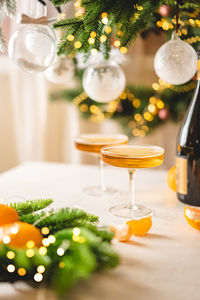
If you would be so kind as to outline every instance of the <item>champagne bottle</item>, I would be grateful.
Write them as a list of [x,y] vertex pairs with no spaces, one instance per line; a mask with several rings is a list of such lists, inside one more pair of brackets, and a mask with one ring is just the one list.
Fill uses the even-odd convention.
[[182,124],[179,133],[177,141],[176,160],[176,171],[177,195],[179,200],[190,205],[200,206],[200,48],[198,52],[198,56],[197,79],[196,88],[193,95],[192,100]]

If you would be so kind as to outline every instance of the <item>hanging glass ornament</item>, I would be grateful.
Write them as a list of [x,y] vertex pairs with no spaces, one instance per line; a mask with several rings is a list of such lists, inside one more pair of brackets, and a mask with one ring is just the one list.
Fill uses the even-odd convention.
[[74,76],[74,72],[75,68],[73,60],[69,58],[65,55],[60,55],[62,56],[57,56],[53,63],[45,72],[45,76],[47,79],[49,81],[53,83],[59,84],[66,83],[66,84],[71,80],[72,80]]
[[189,81],[195,74],[197,70],[197,55],[193,47],[179,38],[176,32],[173,32],[171,40],[162,45],[157,52],[154,59],[154,65],[155,71],[158,77],[159,77],[167,83],[175,85],[180,85],[185,83]]
[[20,14],[20,20],[17,21],[20,25],[19,29],[11,36],[8,47],[8,52],[9,56],[18,67],[27,72],[32,73],[37,73],[45,71],[49,67],[53,61],[55,57],[56,53],[56,37],[54,32],[48,24],[48,20],[46,16],[46,7],[43,8],[43,17],[36,17],[34,13],[38,11],[38,7],[33,3],[37,1],[31,1],[32,13],[31,17],[24,14]]
[[83,79],[83,87],[87,95],[92,99],[97,102],[104,103],[117,99],[121,94],[125,88],[126,81],[124,73],[120,66],[116,63],[110,60],[106,61],[105,60],[95,64],[88,66],[84,72]]

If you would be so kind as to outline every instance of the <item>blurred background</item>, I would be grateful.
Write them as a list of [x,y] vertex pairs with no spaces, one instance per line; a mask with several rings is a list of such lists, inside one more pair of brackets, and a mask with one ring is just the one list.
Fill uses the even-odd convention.
[[[71,84],[62,85],[58,85],[48,82],[43,74],[35,75],[26,74],[18,69],[12,62],[6,54],[0,54],[0,154],[0,172],[4,171],[25,161],[45,161],[75,163],[93,163],[93,159],[89,156],[83,155],[74,148],[73,137],[81,133],[122,133],[123,129],[120,123],[115,119],[105,120],[102,122],[93,122],[89,119],[81,117],[80,110],[72,103],[60,100],[54,101],[50,101],[50,95],[67,88]],[[153,83],[159,81],[154,71],[153,64],[154,56],[157,50],[166,40],[165,33],[158,35],[151,31],[145,39],[139,36],[126,55],[126,63],[122,67],[125,72],[128,84],[133,85],[146,85],[151,87]],[[131,134],[131,143],[153,144],[163,146],[166,151],[166,156],[164,168],[168,168],[174,164],[176,139],[178,130],[180,125],[169,120],[161,125],[154,128],[154,130],[144,137],[135,137]],[[8,41],[10,36],[16,29],[15,20],[5,19],[3,26]],[[20,0],[18,3],[18,12],[27,12],[27,0]],[[71,16],[74,12],[74,4],[71,3],[63,9],[67,16]],[[57,12],[52,5],[48,5],[48,16],[56,16]]]

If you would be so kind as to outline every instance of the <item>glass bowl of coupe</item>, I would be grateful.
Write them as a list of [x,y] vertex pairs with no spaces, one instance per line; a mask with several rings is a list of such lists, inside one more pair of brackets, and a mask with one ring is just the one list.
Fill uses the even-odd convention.
[[113,146],[105,147],[101,150],[102,156],[102,161],[105,163],[115,167],[125,168],[128,170],[130,182],[129,201],[127,203],[111,207],[110,211],[113,215],[118,216],[123,218],[140,219],[146,217],[152,216],[153,212],[152,210],[142,205],[135,204],[134,189],[134,180],[135,174],[137,169],[155,167],[160,165],[163,163],[164,155],[164,149],[160,147],[155,146],[141,145],[119,145],[117,146]]
[[120,134],[113,134],[109,135],[105,134],[83,134],[77,137],[74,139],[76,149],[96,156],[99,164],[100,181],[98,186],[92,186],[86,187],[82,190],[89,195],[93,196],[97,196],[110,195],[117,193],[118,191],[112,188],[108,187],[106,187],[104,183],[103,170],[103,163],[101,159],[101,149],[106,146],[126,144],[128,143],[128,138],[126,135]]

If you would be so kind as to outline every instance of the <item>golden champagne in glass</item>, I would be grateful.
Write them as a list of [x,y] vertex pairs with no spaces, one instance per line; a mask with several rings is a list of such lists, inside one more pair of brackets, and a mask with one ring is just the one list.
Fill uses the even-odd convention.
[[117,146],[111,146],[102,148],[101,152],[102,154],[102,161],[107,164],[113,166],[127,169],[129,173],[130,183],[130,196],[129,203],[116,206],[109,209],[114,215],[126,218],[138,219],[153,215],[152,214],[152,210],[141,205],[135,204],[134,193],[134,177],[136,169],[145,168],[149,168],[158,166],[163,163],[164,155],[164,149],[160,147],[155,146],[151,146],[123,145]]
[[117,192],[115,189],[111,188],[105,186],[103,178],[103,164],[101,160],[101,149],[106,146],[110,146],[127,144],[128,142],[128,138],[126,135],[120,134],[114,134],[110,135],[104,134],[83,134],[78,137],[76,137],[74,141],[76,149],[77,149],[84,152],[95,155],[98,159],[99,163],[100,177],[100,185],[96,187],[87,187],[82,190],[89,195],[95,196],[110,195],[114,194]]

